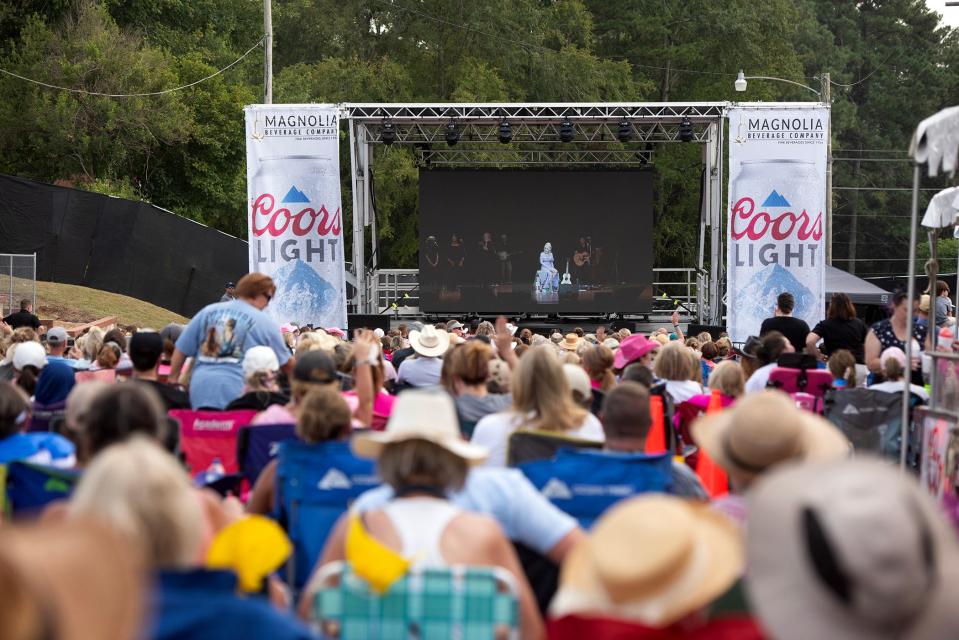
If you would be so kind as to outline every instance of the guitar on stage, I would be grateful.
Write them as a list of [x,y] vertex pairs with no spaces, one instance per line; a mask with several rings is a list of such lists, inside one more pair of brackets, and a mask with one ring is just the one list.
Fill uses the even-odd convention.
[[571,275],[569,271],[569,262],[567,259],[566,264],[566,268],[561,280],[560,285],[572,285],[571,279]]

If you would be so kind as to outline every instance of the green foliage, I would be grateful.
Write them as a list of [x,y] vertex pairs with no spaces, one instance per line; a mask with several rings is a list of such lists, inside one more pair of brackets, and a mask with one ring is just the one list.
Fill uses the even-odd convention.
[[[811,92],[772,81],[751,81],[745,95],[732,90],[736,71],[785,78],[820,89],[819,73],[831,72],[835,224],[833,240],[837,264],[865,273],[902,272],[905,264],[888,258],[905,255],[910,194],[881,187],[910,187],[910,164],[901,161],[917,120],[959,100],[959,34],[941,26],[922,0],[765,0],[688,0],[284,0],[274,2],[274,97],[277,102],[363,102],[812,100]],[[193,88],[160,96],[112,99],[55,91],[0,75],[0,171],[146,200],[242,237],[246,228],[245,148],[242,106],[261,101],[263,61],[258,50],[232,69]],[[114,94],[156,91],[197,80],[233,61],[262,36],[262,0],[8,0],[0,3],[0,67],[53,84]],[[693,265],[698,251],[702,152],[697,145],[665,144],[654,149],[656,203],[654,233],[658,265]],[[411,148],[375,148],[373,172],[381,265],[416,266],[418,171]],[[350,221],[350,181],[343,180],[344,220]],[[340,150],[344,177],[348,175],[349,150],[345,138]],[[926,181],[925,187],[948,186],[946,180]],[[953,241],[943,240],[943,251],[952,251]]]

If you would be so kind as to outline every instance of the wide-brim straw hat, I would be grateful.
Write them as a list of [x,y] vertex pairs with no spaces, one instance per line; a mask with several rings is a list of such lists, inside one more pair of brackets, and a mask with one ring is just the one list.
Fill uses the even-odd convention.
[[954,530],[931,499],[924,494],[914,479],[884,461],[865,457],[854,460],[786,465],[760,480],[749,493],[747,531],[748,594],[754,611],[772,637],[782,640],[825,638],[833,640],[932,640],[959,638],[959,544]]
[[558,617],[574,614],[590,614],[634,620],[651,627],[664,627],[704,607],[726,591],[742,573],[744,565],[744,550],[740,532],[732,521],[705,503],[658,494],[648,494],[621,502],[601,517],[587,538],[573,549],[563,564],[559,589],[551,607],[551,616]]
[[461,438],[455,407],[449,396],[445,392],[421,390],[411,390],[401,393],[397,398],[384,431],[360,434],[354,437],[351,444],[353,450],[359,457],[378,459],[386,445],[413,440],[424,440],[432,443],[463,459],[470,465],[478,465],[485,461],[488,455],[487,449],[465,441]]
[[779,391],[769,390],[749,395],[737,401],[731,408],[698,419],[692,425],[693,440],[722,468],[748,477],[757,475],[777,464],[791,460],[824,460],[848,457],[851,450],[849,441],[835,426],[817,415],[797,408],[789,396]]
[[577,334],[573,333],[565,334],[564,340],[558,344],[563,349],[570,351],[576,351],[580,344],[581,340]]
[[416,353],[425,357],[438,357],[443,355],[448,350],[450,343],[450,335],[444,330],[440,329],[436,329],[434,325],[424,325],[421,331],[413,330],[409,331],[409,339],[410,345]]

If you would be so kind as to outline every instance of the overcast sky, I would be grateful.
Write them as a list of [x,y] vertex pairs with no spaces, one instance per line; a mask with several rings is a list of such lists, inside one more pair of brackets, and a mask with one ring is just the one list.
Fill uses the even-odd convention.
[[945,6],[947,0],[925,0],[927,6],[931,9],[941,14],[943,17],[942,21],[946,24],[952,27],[959,27],[959,6],[949,7]]

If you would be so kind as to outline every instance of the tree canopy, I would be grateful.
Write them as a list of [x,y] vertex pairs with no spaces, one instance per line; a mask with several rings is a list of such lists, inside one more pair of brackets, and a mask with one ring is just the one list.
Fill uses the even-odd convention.
[[[959,100],[959,37],[919,0],[726,0],[279,0],[274,3],[274,102],[459,101],[616,101],[809,100],[808,91],[778,82],[751,81],[745,97],[732,89],[736,72],[785,78],[819,89],[819,74],[831,73],[834,157],[834,264],[864,274],[904,273],[908,225],[910,173],[905,151],[917,120]],[[261,101],[263,56],[258,49],[230,70],[186,90],[154,96],[114,98],[55,90],[0,74],[0,171],[149,201],[241,237],[246,233],[245,145],[242,106]],[[149,93],[196,81],[235,60],[262,37],[262,0],[9,0],[0,6],[0,68],[50,84],[103,93]],[[692,265],[698,246],[701,151],[694,145],[669,144],[655,149],[656,218],[654,228],[657,265]],[[416,266],[417,169],[410,149],[377,147],[374,157],[377,216],[383,266]],[[349,181],[344,181],[344,206],[349,220]],[[929,180],[925,188],[946,187],[945,180]]]

